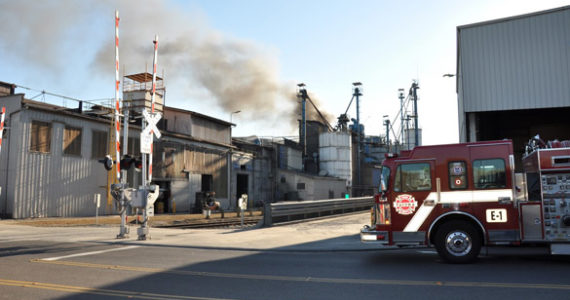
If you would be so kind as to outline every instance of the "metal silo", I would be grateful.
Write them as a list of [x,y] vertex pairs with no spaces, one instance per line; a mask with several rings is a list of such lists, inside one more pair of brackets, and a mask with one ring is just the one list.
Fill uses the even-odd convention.
[[351,137],[349,132],[326,132],[319,135],[319,156],[320,158],[319,165],[321,172],[326,171],[327,175],[340,178],[347,180],[347,185],[352,185],[352,166],[351,143]]

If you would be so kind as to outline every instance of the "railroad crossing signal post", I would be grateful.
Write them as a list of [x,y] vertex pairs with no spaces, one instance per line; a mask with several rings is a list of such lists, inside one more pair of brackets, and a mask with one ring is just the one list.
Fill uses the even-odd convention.
[[139,187],[139,189],[134,189],[132,188],[124,190],[124,194],[127,201],[132,208],[141,209],[143,210],[143,216],[144,220],[140,228],[137,228],[138,240],[145,240],[150,237],[149,234],[149,229],[147,225],[148,217],[154,215],[154,203],[158,197],[159,193],[159,189],[157,185],[150,185],[148,188],[143,186]]
[[111,194],[118,204],[121,217],[121,222],[120,231],[116,238],[119,239],[128,238],[129,229],[126,225],[126,218],[127,208],[129,204],[129,200],[125,197],[126,184],[121,183],[117,184],[111,184]]
[[[158,196],[158,186],[154,185],[148,186],[147,180],[146,163],[145,155],[153,156],[153,137],[155,136],[160,140],[161,134],[156,125],[162,116],[160,113],[150,113],[143,109],[143,129],[140,136],[141,146],[141,153],[143,157],[142,187],[138,190],[143,190],[147,192],[152,191],[148,194],[153,196],[155,192],[157,197],[152,196],[148,196],[148,200],[149,204],[143,204],[141,203],[139,208],[143,208],[143,221],[140,228],[137,230],[139,240],[146,240],[148,233],[148,220],[150,216],[153,216],[154,212],[154,202]],[[149,162],[149,180],[152,173],[152,164]],[[154,197],[154,200],[150,201],[153,197]]]

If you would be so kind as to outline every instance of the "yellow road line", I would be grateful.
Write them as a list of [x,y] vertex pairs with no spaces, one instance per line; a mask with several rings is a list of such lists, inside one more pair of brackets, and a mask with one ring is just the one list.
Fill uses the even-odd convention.
[[162,294],[138,292],[94,288],[65,285],[46,283],[26,281],[9,280],[5,279],[0,279],[0,286],[12,286],[60,291],[73,293],[92,294],[108,296],[123,297],[143,299],[180,299],[203,300],[231,300],[229,299],[185,296]]
[[547,289],[570,290],[570,285],[564,284],[546,284],[524,283],[473,282],[445,281],[419,281],[397,280],[367,279],[331,278],[312,277],[290,276],[259,275],[253,274],[240,274],[224,273],[204,272],[175,270],[160,268],[135,267],[129,266],[97,264],[68,261],[47,261],[40,259],[34,259],[30,262],[89,268],[117,270],[147,273],[156,273],[173,274],[187,276],[196,276],[256,280],[264,280],[298,282],[330,283],[341,284],[382,285],[424,286],[463,287],[505,288],[522,289]]

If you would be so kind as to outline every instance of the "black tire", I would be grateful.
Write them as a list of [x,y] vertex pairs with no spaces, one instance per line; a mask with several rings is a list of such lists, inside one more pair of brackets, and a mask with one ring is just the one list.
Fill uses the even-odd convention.
[[435,237],[435,246],[440,257],[445,261],[449,263],[454,263],[458,264],[463,263],[470,263],[476,260],[480,252],[482,244],[482,237],[479,231],[470,223],[463,221],[450,221],[441,225],[437,231]]

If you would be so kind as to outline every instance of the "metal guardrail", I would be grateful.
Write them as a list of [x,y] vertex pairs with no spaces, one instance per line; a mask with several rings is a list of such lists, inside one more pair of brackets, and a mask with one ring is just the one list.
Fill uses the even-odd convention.
[[344,199],[311,200],[307,201],[291,201],[265,204],[264,213],[263,226],[271,226],[276,223],[288,222],[331,215],[370,209],[374,201],[373,197],[363,197]]

